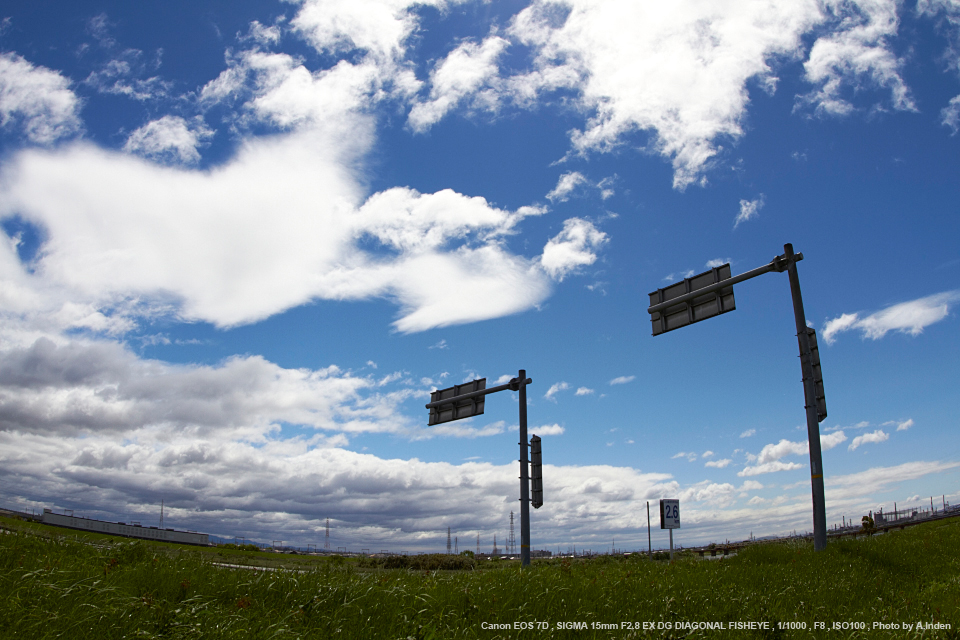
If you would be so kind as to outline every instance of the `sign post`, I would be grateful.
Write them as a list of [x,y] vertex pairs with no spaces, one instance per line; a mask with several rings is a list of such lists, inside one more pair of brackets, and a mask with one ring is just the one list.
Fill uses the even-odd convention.
[[669,529],[670,551],[670,561],[673,561],[674,548],[673,537],[673,529],[680,528],[679,499],[660,499],[660,511],[661,529]]
[[[431,402],[425,405],[430,411],[428,425],[431,426],[483,414],[485,396],[499,391],[510,390],[519,392],[520,479],[521,553],[521,566],[530,566],[530,533],[529,508],[531,500],[530,489],[530,464],[528,458],[527,419],[526,385],[533,383],[532,379],[526,377],[526,370],[519,370],[518,377],[503,385],[487,388],[485,378],[431,392]],[[534,478],[535,484],[534,507],[539,508],[542,504],[542,485],[540,449],[540,438],[534,435],[531,441],[535,448],[534,455],[535,461]]]
[[795,253],[791,244],[784,244],[784,254],[776,257],[768,264],[731,278],[730,265],[726,264],[649,294],[650,304],[649,308],[654,336],[704,320],[735,309],[733,285],[769,272],[788,272],[800,354],[810,457],[815,551],[823,550],[827,543],[823,475],[819,425],[827,416],[823,384],[815,331],[806,324],[796,263],[803,259],[803,253]]

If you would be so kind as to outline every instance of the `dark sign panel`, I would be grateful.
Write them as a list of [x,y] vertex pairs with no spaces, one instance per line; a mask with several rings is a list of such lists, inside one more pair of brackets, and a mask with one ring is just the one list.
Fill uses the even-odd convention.
[[[818,422],[822,422],[827,417],[827,413],[818,346],[815,329],[807,327],[807,331],[808,339],[811,351],[811,363],[813,371],[815,394],[818,416]],[[802,357],[802,344],[800,349]]]
[[534,435],[530,438],[531,466],[532,496],[532,506],[537,509],[543,505],[542,463],[541,437]]
[[[434,425],[483,414],[485,395],[481,395],[430,408],[428,425]],[[444,389],[431,392],[431,403],[486,389],[486,379],[483,378]]]
[[[714,291],[651,314],[653,334],[655,336],[735,309],[733,285]],[[649,294],[651,306],[662,303],[731,278],[731,269],[729,264],[725,264]]]

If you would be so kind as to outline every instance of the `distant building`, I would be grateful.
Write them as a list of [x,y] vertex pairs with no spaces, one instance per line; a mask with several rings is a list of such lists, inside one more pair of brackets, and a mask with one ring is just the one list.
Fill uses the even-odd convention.
[[127,537],[208,546],[209,542],[208,535],[194,532],[180,531],[171,528],[161,529],[157,527],[143,527],[137,523],[110,522],[53,513],[51,509],[44,508],[41,519],[41,523],[74,529]]

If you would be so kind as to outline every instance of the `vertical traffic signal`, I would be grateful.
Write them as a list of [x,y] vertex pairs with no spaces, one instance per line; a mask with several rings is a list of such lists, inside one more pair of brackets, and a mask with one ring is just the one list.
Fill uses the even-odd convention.
[[543,503],[541,438],[539,436],[533,435],[530,441],[531,465],[532,495],[532,507],[539,508]]

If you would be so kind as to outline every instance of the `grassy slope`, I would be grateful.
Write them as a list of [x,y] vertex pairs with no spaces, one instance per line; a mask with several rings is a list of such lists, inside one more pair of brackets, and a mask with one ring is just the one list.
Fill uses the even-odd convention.
[[[349,562],[324,561],[307,571],[258,571],[221,569],[210,564],[225,558],[187,547],[97,538],[96,543],[71,535],[45,537],[24,533],[0,534],[0,637],[7,638],[267,638],[642,637],[644,631],[559,631],[554,626],[557,622],[694,621],[756,620],[822,622],[858,621],[867,623],[867,633],[759,632],[647,632],[653,637],[956,637],[960,616],[960,521],[935,522],[871,539],[832,542],[825,553],[816,554],[805,544],[766,544],[747,549],[737,557],[718,561],[680,560],[671,564],[641,558],[543,562],[524,572],[512,567],[465,572],[362,571]],[[953,631],[921,634],[869,630],[873,621],[920,621],[950,622]],[[551,631],[483,631],[481,622],[549,621]]]

